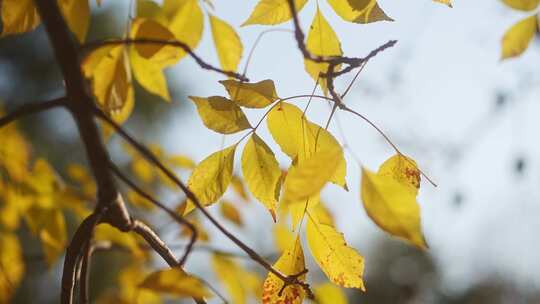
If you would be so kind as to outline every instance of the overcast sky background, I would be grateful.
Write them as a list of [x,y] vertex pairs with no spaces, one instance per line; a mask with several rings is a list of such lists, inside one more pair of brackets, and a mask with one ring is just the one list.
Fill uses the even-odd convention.
[[[418,200],[421,204],[424,233],[431,248],[430,253],[443,272],[445,290],[459,292],[483,279],[497,274],[525,289],[539,289],[540,211],[540,146],[538,142],[540,103],[540,51],[537,40],[526,53],[518,59],[500,62],[500,41],[505,30],[527,14],[519,13],[494,0],[454,1],[454,9],[426,0],[393,1],[379,0],[380,6],[396,21],[362,25],[347,23],[336,16],[324,0],[319,0],[322,11],[340,38],[345,55],[364,56],[371,50],[391,39],[398,39],[398,44],[370,61],[346,101],[350,107],[364,114],[386,132],[402,151],[416,160],[420,168],[439,184],[436,189],[423,179]],[[280,97],[310,93],[314,83],[305,72],[302,58],[290,33],[269,33],[259,44],[248,72],[252,81],[274,79]],[[359,167],[349,154],[347,180],[351,190],[347,193],[329,185],[322,195],[336,216],[338,228],[344,232],[347,238],[366,258],[369,272],[370,249],[374,239],[388,237],[367,218],[359,199]],[[184,115],[166,132],[164,144],[170,151],[181,151],[200,160],[221,147],[222,136],[205,128],[196,113],[195,107],[184,95],[173,103],[188,103],[190,115]],[[366,167],[374,170],[394,152],[367,123],[342,112],[338,116],[344,128],[348,142]],[[226,95],[219,83],[220,76],[199,68],[188,58],[169,70],[171,87],[177,82],[189,88],[187,94],[199,96]],[[242,238],[271,250],[269,226],[272,220],[260,205],[251,205],[245,214],[251,231],[239,231]],[[215,0],[215,14],[238,27],[249,15],[257,1]],[[204,37],[196,52],[204,58],[216,64],[217,58],[212,44],[209,24],[205,24]],[[258,34],[269,27],[249,26],[238,29],[244,45],[244,60]],[[315,103],[308,113],[310,119],[322,124],[328,114],[327,104]],[[315,12],[315,1],[310,0],[299,16],[306,33]],[[289,161],[273,142],[266,129],[262,128],[260,133],[272,147],[285,169]],[[526,166],[522,177],[516,174],[513,165],[517,158],[524,158]],[[351,77],[346,75],[336,82],[338,90],[343,90]],[[505,106],[495,107],[499,94],[507,95]],[[341,141],[335,120],[330,127],[332,133]],[[257,122],[261,113],[251,111],[249,117],[252,122]],[[240,173],[240,147],[236,155],[236,172]],[[459,207],[453,201],[458,192],[464,200]],[[239,136],[229,136],[225,142],[231,145]],[[287,23],[273,28],[291,29],[291,24]],[[223,248],[235,248],[223,241]],[[296,105],[303,106],[305,101],[297,101]]]

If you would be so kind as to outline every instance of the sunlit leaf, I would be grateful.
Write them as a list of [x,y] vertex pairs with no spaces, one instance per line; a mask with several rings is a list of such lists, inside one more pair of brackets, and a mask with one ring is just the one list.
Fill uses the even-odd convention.
[[273,80],[265,80],[255,83],[246,83],[230,79],[221,81],[220,82],[227,90],[231,99],[240,106],[251,108],[263,108],[269,105],[278,99]]
[[232,134],[252,127],[242,111],[242,109],[233,102],[223,97],[217,96],[213,96],[206,98],[190,96],[189,98],[194,102],[197,107],[198,112],[205,126],[214,131],[224,134]]
[[[221,150],[212,154],[202,161],[193,171],[189,179],[188,184],[189,189],[193,192],[199,201],[203,206],[207,206],[216,202],[223,194],[226,190],[232,178],[233,165],[234,161],[234,156],[236,148],[236,144],[222,150]],[[188,200],[184,213],[187,214],[192,211],[195,207],[194,203]]]
[[537,8],[540,3],[540,0],[502,0],[505,4],[512,8],[525,11],[529,11],[534,9]]
[[225,200],[223,200],[219,203],[220,207],[220,212],[223,217],[240,227],[243,226],[243,221],[240,213],[236,206],[230,202]]
[[[343,54],[340,42],[336,34],[319,9],[317,7],[317,11],[312,22],[307,38],[306,45],[307,50],[311,52],[312,54],[320,56],[339,56]],[[324,93],[327,94],[327,88],[326,79],[318,76],[322,73],[327,73],[329,65],[328,63],[317,63],[305,58],[304,62],[307,73],[316,81],[318,80],[321,87]],[[333,71],[338,71],[340,67],[339,65],[334,67]]]
[[[274,25],[289,21],[292,17],[291,11],[287,0],[259,0],[259,1],[249,17],[241,26],[252,25],[250,24],[270,25]],[[297,12],[301,11],[307,2],[307,0],[295,0],[294,3]]]
[[[169,21],[168,26],[169,30],[173,33],[177,40],[184,42],[192,51],[196,48],[201,40],[202,37],[204,24],[203,13],[199,4],[199,1],[195,0],[184,0],[180,1],[176,0],[164,0],[163,5],[163,9]],[[187,53],[183,50],[178,50],[180,58],[184,57]]]
[[380,227],[384,230],[393,235],[404,239],[421,248],[427,248],[421,229],[420,208],[416,200],[419,184],[420,177],[418,169],[412,160],[401,155],[395,155],[384,163],[376,174],[366,169],[362,169],[361,198],[365,209],[370,218]]
[[176,267],[168,269],[156,271],[147,276],[143,282],[139,286],[140,288],[147,289],[157,292],[166,294],[181,298],[186,297],[191,297],[200,299],[211,296],[211,294],[200,280],[197,278],[188,274],[180,268]]
[[387,15],[386,14],[380,7],[378,3],[375,1],[373,1],[370,6],[367,7],[353,22],[357,23],[364,24],[380,21],[395,21]]
[[100,224],[95,228],[94,233],[94,239],[98,241],[109,241],[116,245],[117,245],[129,250],[134,256],[138,258],[142,258],[145,256],[145,252],[140,248],[139,243],[133,234],[121,232],[121,231],[107,224]]
[[78,38],[79,42],[84,42],[87,34],[90,22],[90,8],[88,0],[58,0],[59,4],[63,14],[70,29],[75,35]]
[[[387,20],[388,21],[392,21],[392,19],[388,17],[382,11],[378,5],[377,1],[373,0],[328,0],[328,2],[337,14],[343,19],[350,22],[361,23],[368,23]],[[448,0],[441,0],[446,1]]]
[[338,232],[334,227],[319,223],[315,216],[310,215],[308,220],[306,233],[309,247],[313,256],[323,272],[324,272],[331,282],[343,287],[365,290],[363,281],[364,263],[363,257],[354,249],[348,246],[342,233]]
[[346,296],[341,288],[330,283],[324,283],[314,288],[314,294],[318,304],[347,304],[348,301]]
[[247,293],[246,287],[242,281],[242,276],[245,270],[239,266],[236,262],[231,259],[217,254],[213,254],[211,260],[212,267],[215,273],[219,280],[224,286],[232,303],[242,304],[246,303]]
[[292,248],[291,247],[295,241],[295,237],[292,231],[285,225],[281,224],[276,224],[278,225],[274,225],[272,230],[273,232],[274,238],[274,242],[279,251],[280,252],[284,252],[290,248]]
[[249,202],[249,197],[245,187],[244,183],[239,176],[235,175],[233,175],[231,182],[231,187],[234,192],[241,198],[246,202]]
[[522,20],[512,26],[504,35],[502,39],[501,59],[505,59],[518,56],[522,54],[528,47],[538,29],[537,16],[533,15]]
[[[280,295],[284,282],[273,273],[269,273],[263,284],[262,303],[267,304],[289,303],[290,304],[301,304],[305,296],[305,292],[301,286],[297,285],[287,285]],[[286,275],[295,275],[305,270],[305,265],[304,256],[299,237],[296,241],[291,243],[289,248],[285,251],[273,266],[277,270]],[[299,277],[300,280],[305,280],[305,275]]]
[[236,71],[242,55],[243,47],[240,38],[232,26],[215,16],[210,15],[210,20],[212,35],[216,51],[222,68],[229,71]]
[[2,231],[0,231],[0,256],[0,303],[10,303],[12,298],[17,290],[17,288],[22,281],[25,270],[22,248],[16,235]]
[[257,135],[253,134],[245,145],[242,155],[242,172],[248,188],[255,197],[264,204],[271,214],[275,222],[276,214],[275,210],[279,196],[281,175],[281,171],[274,154],[265,142]]
[[441,3],[446,5],[451,8],[452,6],[452,1],[450,0],[433,0],[433,1]]
[[2,25],[2,32],[1,36],[24,33],[31,31],[37,27],[40,23],[40,17],[34,4],[34,0],[3,0],[1,3]]

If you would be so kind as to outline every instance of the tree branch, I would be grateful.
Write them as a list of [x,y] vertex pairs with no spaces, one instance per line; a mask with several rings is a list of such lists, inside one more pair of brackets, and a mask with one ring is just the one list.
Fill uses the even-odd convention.
[[0,118],[0,128],[23,117],[38,113],[57,107],[66,105],[67,101],[66,97],[59,98],[43,102],[25,104],[17,108],[3,117]]
[[152,229],[144,223],[138,220],[133,220],[133,231],[143,237],[152,248],[166,261],[169,266],[174,267],[180,267],[179,263],[172,252],[168,247]]
[[180,48],[190,55],[201,68],[212,71],[217,72],[226,76],[238,79],[238,80],[247,82],[250,80],[245,76],[233,71],[224,70],[216,67],[204,61],[201,57],[194,53],[186,43],[176,40],[165,40],[146,38],[133,39],[127,38],[128,39],[104,40],[89,42],[81,46],[81,50],[84,55],[98,48],[109,45],[119,45],[142,44],[152,44],[173,46]]
[[310,296],[312,293],[308,283],[299,280],[297,276],[289,276],[284,274],[277,270],[253,249],[244,243],[222,225],[205,209],[192,191],[170,170],[145,146],[137,141],[120,126],[104,113],[101,109],[94,107],[94,111],[96,115],[108,124],[123,138],[145,157],[148,161],[152,163],[184,192],[187,198],[193,202],[194,204],[213,225],[230,240],[251,257],[255,261],[267,270],[275,275],[288,285],[297,284],[303,287]]

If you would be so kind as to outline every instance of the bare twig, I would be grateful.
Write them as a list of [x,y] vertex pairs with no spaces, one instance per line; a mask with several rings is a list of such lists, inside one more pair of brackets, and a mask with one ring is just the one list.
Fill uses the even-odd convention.
[[184,265],[191,251],[193,246],[197,239],[198,233],[194,225],[182,217],[162,203],[154,198],[149,194],[137,185],[124,174],[121,171],[112,161],[109,165],[112,172],[122,181],[138,194],[166,212],[170,216],[178,223],[187,227],[191,232],[191,237],[184,254],[180,260],[177,263],[181,265]]
[[224,70],[216,67],[204,61],[201,57],[194,53],[186,43],[176,40],[165,40],[146,38],[142,38],[134,39],[129,38],[125,39],[118,39],[89,42],[81,46],[81,52],[83,55],[103,46],[112,45],[148,44],[166,45],[180,48],[191,56],[201,68],[217,72],[226,76],[235,78],[242,81],[249,81],[249,79],[242,75],[233,71]]
[[23,117],[48,110],[57,107],[64,106],[67,101],[66,97],[59,98],[43,102],[26,104],[21,106],[4,116],[0,118],[0,128]]
[[180,265],[176,259],[174,255],[167,245],[152,229],[142,222],[138,220],[133,220],[133,231],[143,237],[152,248],[172,267],[179,267]]

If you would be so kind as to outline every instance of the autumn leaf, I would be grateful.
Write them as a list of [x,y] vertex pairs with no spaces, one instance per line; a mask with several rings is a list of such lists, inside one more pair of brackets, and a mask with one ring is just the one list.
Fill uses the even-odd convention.
[[141,248],[138,241],[133,234],[124,233],[108,224],[100,224],[95,228],[94,235],[94,239],[98,241],[109,241],[114,244],[124,248],[128,250],[132,253],[134,257],[139,258],[144,258],[146,254]]
[[265,80],[255,83],[247,83],[230,79],[221,81],[220,82],[226,89],[231,99],[238,105],[249,108],[264,108],[280,98],[277,95],[274,83],[272,80]]
[[314,294],[318,304],[347,304],[348,301],[346,296],[341,288],[330,283],[324,283],[314,288]]
[[537,8],[540,3],[540,0],[502,0],[506,5],[512,8],[524,11],[529,11],[534,9]]
[[241,198],[246,202],[249,202],[249,197],[244,183],[239,176],[235,175],[233,175],[231,182],[231,186],[233,191]]
[[518,56],[522,54],[528,47],[538,29],[537,16],[533,15],[522,20],[512,26],[504,35],[502,39],[501,59],[505,59]]
[[[259,0],[259,1],[247,20],[240,26],[242,26],[258,24],[263,25],[274,25],[289,21],[292,17],[291,11],[287,0]],[[307,2],[307,0],[294,0],[295,8],[297,12],[300,12]]]
[[36,206],[28,210],[26,214],[27,222],[33,233],[37,235],[40,238],[45,256],[45,259],[49,267],[52,267],[60,256],[64,254],[67,244],[67,234],[64,216],[58,208],[44,208]]
[[240,38],[232,26],[215,16],[210,15],[210,20],[212,35],[216,51],[222,68],[229,71],[236,71],[239,63],[242,56],[243,48]]
[[[168,20],[167,28],[173,33],[177,40],[184,42],[192,51],[197,47],[201,40],[203,32],[204,24],[203,14],[198,0],[185,0],[181,1],[175,0],[164,0],[163,5],[163,10]],[[187,54],[184,50],[178,50],[179,59],[183,57]]]
[[242,281],[242,277],[244,270],[236,262],[231,259],[217,254],[213,254],[211,258],[211,264],[214,271],[220,282],[224,285],[231,300],[231,303],[235,303],[242,304],[246,303],[247,293],[246,287]]
[[[276,304],[280,303],[301,304],[305,296],[305,292],[301,286],[297,285],[287,285],[280,295],[284,282],[273,273],[269,273],[263,284],[262,303],[265,304]],[[305,270],[305,264],[303,251],[301,246],[300,239],[297,237],[295,242],[291,243],[289,248],[285,251],[273,266],[277,270],[286,275],[295,275]],[[305,280],[305,274],[297,278],[302,281]]]
[[420,179],[420,175],[416,164],[413,160],[402,155],[398,154],[390,158],[380,167],[378,172],[374,173],[366,169],[362,169],[361,198],[365,209],[370,218],[382,229],[395,236],[402,238],[423,249],[427,248],[421,229],[420,208],[416,200]]
[[267,125],[272,136],[283,152],[289,156],[295,162],[300,162],[311,157],[316,151],[323,150],[341,150],[338,156],[337,167],[330,181],[348,190],[345,178],[346,174],[346,163],[341,146],[334,136],[323,128],[313,123],[308,121],[302,111],[297,107],[291,104],[282,102],[271,110],[267,119]]
[[297,202],[304,201],[315,195],[317,195],[334,174],[338,166],[340,153],[342,153],[341,149],[330,149],[322,150],[317,151],[309,158],[291,167],[285,180],[284,185],[284,192],[282,200],[286,202]]
[[295,241],[295,237],[293,233],[286,225],[280,224],[275,224],[272,229],[274,237],[274,242],[277,249],[282,253],[289,249],[293,245]]
[[70,29],[74,34],[78,38],[79,42],[84,42],[89,28],[90,18],[90,8],[88,0],[59,0],[60,7],[68,25]]
[[239,227],[243,227],[243,221],[239,210],[238,210],[234,204],[226,200],[223,200],[219,203],[220,207],[220,212],[222,216],[226,219],[230,221]]
[[21,245],[16,235],[11,233],[7,233],[4,231],[0,231],[0,249],[0,303],[10,303],[10,302],[23,278],[25,267]]
[[180,268],[177,267],[168,269],[156,271],[147,276],[142,283],[138,286],[143,289],[148,289],[155,292],[164,293],[178,298],[191,297],[199,299],[212,296],[211,294],[200,280],[193,276],[188,274]]
[[314,215],[310,214],[308,217],[306,232],[309,247],[314,258],[321,269],[326,275],[330,281],[340,286],[350,288],[357,288],[365,291],[363,280],[364,264],[364,259],[356,250],[348,246],[342,233],[338,232],[334,227],[320,223]]
[[[235,144],[223,150],[221,150],[212,154],[202,161],[193,171],[189,179],[188,184],[189,189],[193,192],[199,201],[203,206],[207,206],[216,202],[225,192],[232,178],[233,165],[234,161],[234,156],[237,145]],[[188,202],[184,211],[184,216],[190,212],[196,207],[193,202],[189,201]]]
[[274,154],[268,146],[257,134],[253,134],[245,145],[242,155],[242,172],[248,188],[253,195],[260,201],[261,201],[270,212],[274,220],[276,220],[276,207],[279,196],[281,182],[281,171]]
[[[322,56],[340,56],[343,54],[340,42],[336,34],[319,9],[318,7],[312,22],[307,38],[306,47],[308,51],[315,55]],[[304,63],[306,71],[314,80],[318,82],[325,94],[327,94],[327,88],[326,79],[318,76],[322,73],[327,73],[329,65],[328,63],[318,63],[308,59],[304,59]],[[340,68],[340,64],[334,67],[333,71],[338,71]]]
[[192,96],[188,97],[194,102],[197,107],[198,113],[206,127],[219,133],[226,134],[232,134],[252,127],[251,126],[248,121],[241,108],[232,101],[220,96],[213,96],[206,98]]
[[33,0],[3,0],[1,3],[2,25],[3,25],[1,37],[8,35],[15,34],[19,34],[31,31],[39,25],[41,21]]
[[394,21],[384,13],[375,0],[328,0],[328,2],[336,13],[343,19],[346,21],[357,23],[370,23],[380,21]]

